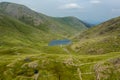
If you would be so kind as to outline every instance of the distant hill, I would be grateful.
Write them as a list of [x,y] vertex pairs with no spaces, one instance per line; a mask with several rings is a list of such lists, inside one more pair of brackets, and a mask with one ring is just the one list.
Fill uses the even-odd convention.
[[65,36],[66,37],[76,34],[76,32],[82,31],[86,29],[87,27],[78,19],[74,17],[68,17],[60,18],[52,17],[36,12],[23,5],[12,3],[5,2],[1,2],[0,5],[0,10],[6,14],[15,18],[23,22],[23,23],[27,23],[25,24],[33,26],[41,30],[48,32],[60,34]]
[[73,49],[80,53],[82,52],[83,53],[96,54],[100,54],[110,52],[116,52],[120,51],[120,32],[119,34],[120,30],[120,17],[116,17],[118,18],[114,18],[108,21],[94,27],[91,27],[93,28],[87,30],[75,38],[74,39],[77,43],[71,47],[73,48]]

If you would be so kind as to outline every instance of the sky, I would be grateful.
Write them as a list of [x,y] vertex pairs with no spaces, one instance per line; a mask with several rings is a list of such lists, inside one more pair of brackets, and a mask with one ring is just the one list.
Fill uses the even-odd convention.
[[98,24],[105,21],[110,19],[116,17],[120,16],[120,0],[0,0],[0,2],[12,2],[25,5],[33,10],[37,11],[37,12],[45,14],[50,16],[57,17],[74,16],[85,22],[92,24]]

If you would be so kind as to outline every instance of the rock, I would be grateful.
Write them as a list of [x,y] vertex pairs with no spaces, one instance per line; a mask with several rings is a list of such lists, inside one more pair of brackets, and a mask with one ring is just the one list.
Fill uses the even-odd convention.
[[33,61],[35,62],[30,62],[28,65],[29,68],[37,68],[38,66],[38,61]]

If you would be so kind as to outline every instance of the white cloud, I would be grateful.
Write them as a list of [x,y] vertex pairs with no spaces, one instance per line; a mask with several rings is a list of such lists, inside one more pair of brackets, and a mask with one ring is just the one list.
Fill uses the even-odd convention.
[[94,4],[98,4],[102,2],[99,0],[90,0],[90,3]]
[[59,7],[61,9],[75,9],[84,8],[82,7],[76,3],[68,3],[70,4],[66,4]]

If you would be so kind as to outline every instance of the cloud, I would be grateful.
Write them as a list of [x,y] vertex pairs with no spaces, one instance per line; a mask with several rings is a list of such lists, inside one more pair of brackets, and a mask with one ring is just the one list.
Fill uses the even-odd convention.
[[90,0],[90,3],[94,4],[98,4],[102,2],[99,0]]
[[112,9],[112,12],[120,12],[120,8],[116,8],[118,9]]
[[82,7],[76,3],[68,3],[70,4],[66,4],[59,7],[61,9],[75,9],[84,8]]

